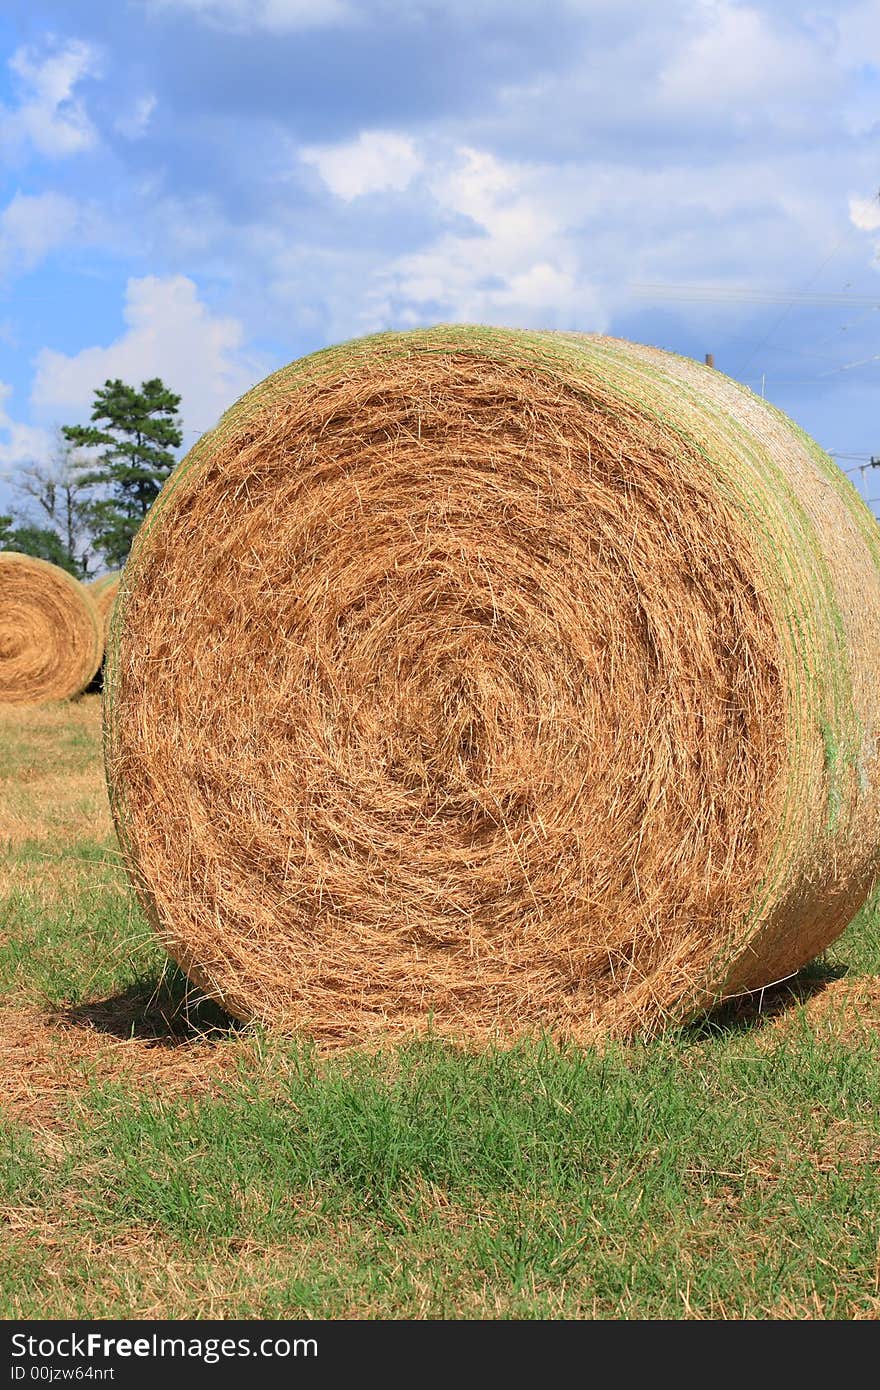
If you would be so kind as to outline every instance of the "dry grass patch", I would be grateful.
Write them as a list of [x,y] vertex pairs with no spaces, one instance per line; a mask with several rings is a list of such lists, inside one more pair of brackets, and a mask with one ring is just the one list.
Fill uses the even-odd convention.
[[67,703],[58,702],[12,708],[0,705],[0,777],[7,777],[14,771],[19,776],[26,776],[30,771],[47,772],[59,760],[71,761],[77,758],[83,766],[95,767],[94,751],[100,747],[102,710],[100,695],[91,694]]
[[[94,855],[78,858],[73,854],[42,853],[32,840],[27,840],[28,857],[0,859],[0,896],[15,896],[28,899],[35,912],[57,909],[61,904],[95,889],[96,880],[100,879],[103,891],[114,891],[122,904],[130,902],[130,895],[120,862],[112,850],[108,850],[106,858],[96,859]],[[108,882],[108,867],[111,875],[118,869],[115,882]]]
[[72,845],[83,839],[93,841],[110,840],[113,834],[103,779],[96,778],[94,772],[64,772],[45,777],[29,785],[3,789],[0,805],[0,850],[11,851],[35,841],[45,845],[48,852],[53,845]]
[[880,1043],[880,980],[875,976],[844,976],[827,982],[823,987],[801,994],[798,1008],[781,1008],[768,1018],[768,1025],[761,1039],[763,1046],[773,1045],[779,1036],[807,1031],[814,1036],[839,1040],[843,1046],[859,1047],[873,1041]]
[[69,845],[82,840],[115,842],[100,754],[101,726],[101,697],[92,694],[68,705],[51,705],[21,708],[0,706],[0,851],[9,852],[34,841],[45,845],[48,854],[52,844]]
[[[234,1074],[245,1058],[246,1050],[199,1038],[188,1040],[171,1036],[116,1036],[106,1028],[109,1014],[119,1030],[125,1029],[124,1018],[112,1001],[58,1014],[31,1008],[3,1008],[0,1012],[0,1106],[5,1113],[40,1129],[54,1127],[74,1102],[95,1083],[125,1082],[133,1099],[142,1093],[167,1096],[203,1096],[212,1094],[222,1079]],[[132,1029],[147,1011],[142,991],[129,1006]]]
[[24,1266],[24,1276],[13,1291],[7,1316],[24,1318],[45,1315],[45,1309],[65,1309],[67,1316],[144,1318],[224,1318],[245,1315],[253,1308],[254,1298],[275,1296],[284,1304],[284,1290],[308,1255],[281,1245],[277,1248],[244,1244],[240,1250],[225,1248],[196,1255],[169,1236],[143,1228],[99,1233],[73,1220],[65,1225],[54,1216],[48,1221],[34,1211],[0,1213],[4,1231],[0,1241],[10,1259]]

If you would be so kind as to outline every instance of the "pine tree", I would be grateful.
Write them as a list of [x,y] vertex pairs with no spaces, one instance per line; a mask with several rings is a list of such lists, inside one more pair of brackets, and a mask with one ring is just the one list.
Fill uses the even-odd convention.
[[111,569],[124,565],[135,535],[162,486],[177,462],[173,451],[181,445],[182,435],[177,414],[181,398],[156,378],[142,383],[139,391],[116,378],[96,390],[90,426],[65,426],[61,433],[77,449],[101,450],[81,467],[80,482],[97,490],[87,506],[94,547]]

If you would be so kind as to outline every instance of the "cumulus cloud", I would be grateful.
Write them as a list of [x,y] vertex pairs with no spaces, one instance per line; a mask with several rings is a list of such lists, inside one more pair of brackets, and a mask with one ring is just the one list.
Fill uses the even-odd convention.
[[315,167],[326,186],[338,197],[346,201],[371,193],[386,191],[404,191],[423,166],[423,161],[412,140],[406,136],[387,131],[375,130],[361,132],[356,140],[342,144],[304,147],[299,153],[302,161]]
[[72,39],[62,44],[52,43],[43,51],[31,46],[19,47],[8,62],[20,90],[20,104],[11,108],[0,108],[0,147],[12,151],[31,148],[48,157],[68,156],[88,149],[96,143],[97,135],[82,100],[75,91],[78,84],[99,71],[99,54],[94,46],[81,40]]
[[363,210],[348,207],[366,188],[353,180],[363,166],[340,164],[321,171],[336,181],[340,204],[327,210],[334,229],[322,245],[299,236],[286,236],[276,224],[250,228],[250,260],[264,267],[270,278],[270,302],[283,305],[288,324],[326,341],[391,327],[413,326],[445,319],[529,326],[602,329],[608,322],[607,306],[581,256],[578,226],[589,197],[577,179],[579,197],[560,197],[556,170],[504,160],[484,149],[435,144],[430,161],[408,142],[408,167],[399,171],[395,193],[407,178],[406,198],[395,202],[394,229],[406,218],[420,248],[403,252],[376,243],[374,217],[383,227],[389,211],[380,198]]
[[503,161],[485,151],[465,147],[459,150],[452,166],[437,173],[430,182],[431,191],[444,216],[462,228],[445,232],[425,249],[397,259],[379,281],[387,312],[393,303],[406,323],[439,316],[471,321],[564,327],[602,328],[607,320],[596,289],[584,272],[566,220],[538,188],[534,170]]
[[245,351],[243,326],[236,318],[215,316],[199,297],[195,282],[181,275],[130,279],[127,285],[124,315],[127,330],[107,347],[92,346],[70,356],[45,348],[38,354],[31,402],[37,409],[57,418],[82,416],[91,403],[95,388],[117,376],[133,385],[157,376],[181,396],[186,429],[201,432],[213,426],[222,412],[265,373],[266,365]]
[[178,11],[191,14],[223,28],[239,31],[265,31],[281,33],[304,29],[331,26],[352,18],[354,13],[351,5],[344,0],[147,0],[148,7],[156,11]]
[[[718,342],[725,333],[741,334],[744,321],[755,316],[754,303],[736,292],[744,285],[775,292],[821,264],[840,237],[843,204],[812,184],[814,159],[789,157],[784,181],[771,153],[748,157],[735,149],[708,168],[699,163],[646,168],[617,159],[555,162],[506,159],[478,145],[457,147],[435,137],[406,195],[362,206],[339,199],[322,210],[324,237],[307,236],[291,218],[288,231],[278,219],[247,228],[248,259],[267,277],[270,289],[253,311],[283,313],[285,329],[307,333],[309,345],[370,331],[448,320],[600,331],[613,327],[639,337],[635,319],[660,304],[666,321],[684,318]],[[695,284],[719,286],[723,301],[694,304],[674,291]],[[395,249],[391,240],[402,224],[412,245]]]

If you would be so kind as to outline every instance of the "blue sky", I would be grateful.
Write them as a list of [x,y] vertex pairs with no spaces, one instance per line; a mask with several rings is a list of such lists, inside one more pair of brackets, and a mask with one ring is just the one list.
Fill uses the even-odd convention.
[[[0,480],[0,503],[8,505],[16,469],[50,454],[55,427],[87,418],[93,390],[111,375],[135,382],[157,374],[181,394],[187,444],[266,371],[306,352],[358,334],[450,320],[608,332],[697,356],[713,350],[717,366],[766,394],[851,467],[880,450],[877,383],[880,371],[880,10],[876,0],[837,0],[799,6],[772,0],[640,0],[137,0],[7,0],[0,23]],[[855,481],[880,499],[880,468]]]

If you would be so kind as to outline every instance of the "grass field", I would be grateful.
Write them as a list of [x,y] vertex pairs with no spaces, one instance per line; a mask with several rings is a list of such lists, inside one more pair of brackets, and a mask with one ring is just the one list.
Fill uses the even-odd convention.
[[0,1205],[0,1317],[289,1317],[402,1318],[691,1317],[854,1318],[880,1315],[880,910],[867,908],[830,954],[789,986],[658,1043],[595,1053],[536,1044],[473,1056],[428,1041],[381,1056],[341,1051],[322,1057],[307,1047],[231,1026],[217,1010],[187,1002],[185,983],[152,941],[121,872],[101,778],[99,698],[90,696],[65,708],[0,712]]

